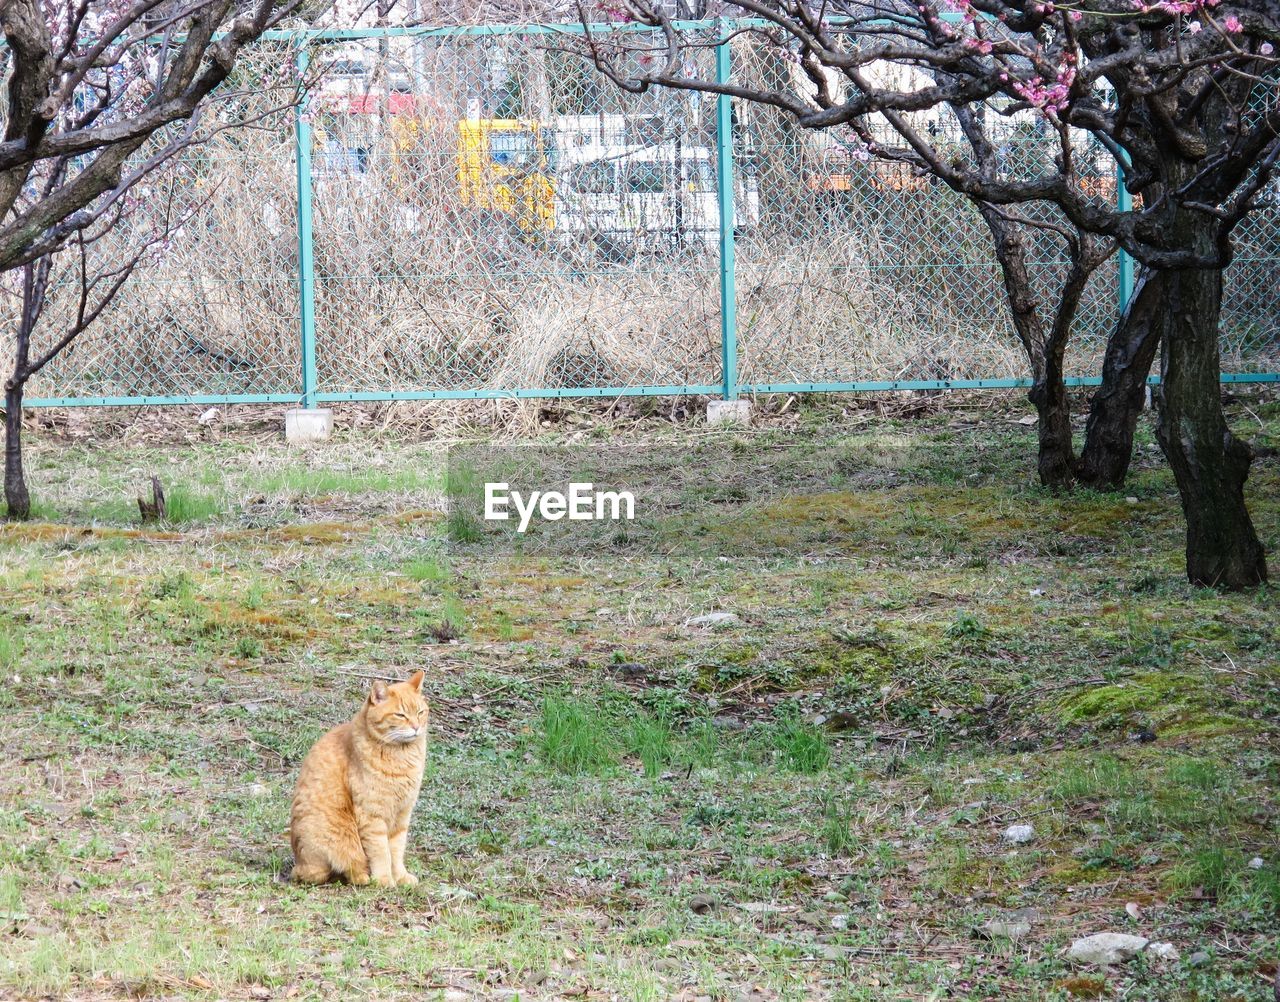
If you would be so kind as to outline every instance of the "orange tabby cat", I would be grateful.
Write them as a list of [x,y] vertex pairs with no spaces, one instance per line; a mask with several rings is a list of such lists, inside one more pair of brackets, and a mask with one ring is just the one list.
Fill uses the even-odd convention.
[[428,707],[421,693],[423,671],[416,671],[409,680],[393,684],[375,681],[363,706],[350,721],[334,728],[317,741],[303,761],[291,811],[291,840],[295,863],[292,878],[303,883],[321,883],[340,876],[355,884],[412,885],[418,882],[403,866],[408,821],[420,788],[425,763]]

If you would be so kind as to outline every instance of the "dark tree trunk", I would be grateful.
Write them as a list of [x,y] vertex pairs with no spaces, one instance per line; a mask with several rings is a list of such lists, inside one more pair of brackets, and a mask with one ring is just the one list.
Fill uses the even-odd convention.
[[1186,269],[1166,273],[1168,291],[1163,329],[1162,380],[1155,393],[1157,408],[1156,435],[1176,477],[1187,526],[1187,576],[1193,584],[1236,590],[1257,585],[1267,580],[1265,554],[1245,505],[1244,488],[1253,454],[1248,444],[1234,437],[1226,423],[1221,401],[1218,325],[1221,307],[1222,271],[1215,269]]
[[7,507],[7,519],[12,520],[27,520],[30,516],[30,497],[25,481],[21,448],[22,403],[24,384],[9,382],[5,394],[5,423],[6,427],[4,488]]
[[979,202],[977,206],[991,231],[1011,310],[1014,328],[1031,364],[1034,382],[1027,396],[1037,411],[1038,456],[1037,469],[1042,486],[1064,490],[1072,485],[1075,460],[1069,404],[1063,379],[1062,366],[1066,342],[1078,298],[1071,280],[1065,284],[1056,322],[1047,330],[1030,276],[1027,248],[1027,233],[992,206]]
[[[21,435],[22,409],[25,387],[30,376],[47,362],[47,356],[34,367],[29,364],[32,334],[43,311],[53,257],[46,255],[36,261],[22,265],[22,310],[15,333],[14,359],[11,377],[5,383],[6,438],[5,445],[5,494],[8,519],[14,522],[30,518],[30,498],[24,475]],[[73,337],[77,331],[74,327],[68,338]]]
[[1027,396],[1037,409],[1038,421],[1038,474],[1043,485],[1052,488],[1066,488],[1072,485],[1075,460],[1070,406],[1062,370],[1063,344],[1057,352],[1042,360],[1042,365],[1033,359],[1036,368],[1035,381]]
[[1097,490],[1112,491],[1122,488],[1131,460],[1136,426],[1145,403],[1146,383],[1161,339],[1166,290],[1165,273],[1143,269],[1115,332],[1109,339],[1104,359],[1101,385],[1092,397],[1082,452],[1074,472],[1080,484]]

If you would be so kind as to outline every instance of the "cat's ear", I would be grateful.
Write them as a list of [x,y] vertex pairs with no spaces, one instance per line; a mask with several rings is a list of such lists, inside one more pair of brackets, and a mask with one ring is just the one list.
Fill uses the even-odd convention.
[[372,682],[369,695],[369,702],[372,704],[378,704],[386,700],[388,696],[388,691],[386,683],[380,680],[376,680]]
[[424,672],[421,670],[416,670],[407,681],[412,688],[420,692],[424,678]]

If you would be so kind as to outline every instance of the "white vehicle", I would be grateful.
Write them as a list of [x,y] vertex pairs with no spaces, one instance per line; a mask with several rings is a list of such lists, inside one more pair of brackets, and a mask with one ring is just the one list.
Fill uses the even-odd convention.
[[[720,227],[716,169],[712,149],[665,135],[661,116],[602,115],[598,116],[564,116],[557,120],[556,230],[573,239],[587,238],[611,250],[629,252],[658,251],[693,243],[704,244],[717,240]],[[758,196],[753,176],[736,178],[736,226],[747,226],[758,220]]]

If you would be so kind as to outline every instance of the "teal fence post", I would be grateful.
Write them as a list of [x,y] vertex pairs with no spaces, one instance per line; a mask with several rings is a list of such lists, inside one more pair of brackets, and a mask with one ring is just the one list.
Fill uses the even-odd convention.
[[[295,110],[295,130],[297,181],[298,266],[301,351],[301,403],[304,408],[313,406],[316,387],[315,311],[312,182],[312,128],[309,115],[309,95],[304,93]],[[297,54],[297,67],[300,84],[304,82],[309,68],[309,52],[303,47]]]
[[[1122,247],[1118,252],[1118,285],[1119,313],[1123,315],[1133,291],[1134,267],[1133,259]],[[1129,212],[1132,208],[1132,198],[1125,185],[1125,164],[1118,158],[1116,168],[1117,198],[1117,209],[1122,212]]]
[[[723,398],[729,401],[737,397],[736,279],[734,229],[734,154],[731,97],[721,94],[716,99],[717,190],[719,213],[719,250],[722,348]],[[716,48],[716,83],[727,83],[731,74],[729,34],[722,26],[723,35]]]

